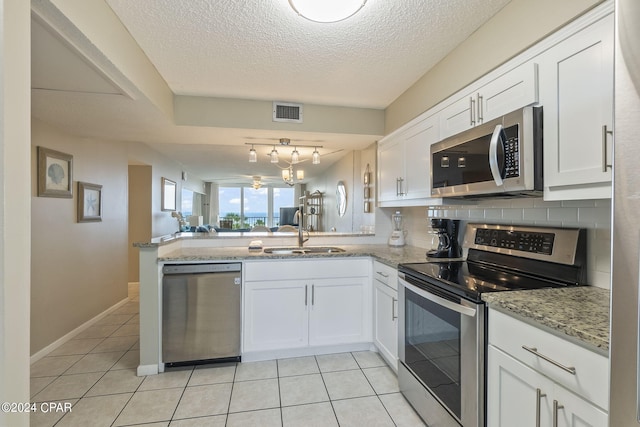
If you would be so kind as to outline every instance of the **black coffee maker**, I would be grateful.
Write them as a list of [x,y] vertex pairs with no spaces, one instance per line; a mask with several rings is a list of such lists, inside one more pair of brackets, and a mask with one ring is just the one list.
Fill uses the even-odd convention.
[[462,253],[458,240],[459,220],[441,219],[433,218],[431,221],[431,227],[434,233],[438,235],[439,241],[437,249],[428,251],[426,255],[430,258],[460,258]]

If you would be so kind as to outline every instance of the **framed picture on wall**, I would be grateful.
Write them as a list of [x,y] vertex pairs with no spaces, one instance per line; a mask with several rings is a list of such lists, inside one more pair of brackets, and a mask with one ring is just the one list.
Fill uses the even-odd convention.
[[92,184],[84,182],[78,182],[78,194],[77,217],[77,222],[95,222],[102,221],[102,185]]
[[46,197],[69,198],[73,198],[73,156],[65,153],[38,146],[37,148],[38,158],[37,167],[38,175],[37,179],[38,183],[37,188],[37,193],[39,197]]
[[162,202],[161,211],[176,211],[176,204],[177,186],[176,182],[163,177],[162,180]]

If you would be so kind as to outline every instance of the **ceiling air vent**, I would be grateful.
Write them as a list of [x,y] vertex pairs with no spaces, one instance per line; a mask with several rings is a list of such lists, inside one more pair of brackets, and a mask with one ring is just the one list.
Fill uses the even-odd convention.
[[282,122],[303,123],[303,104],[279,102],[273,101],[273,122]]

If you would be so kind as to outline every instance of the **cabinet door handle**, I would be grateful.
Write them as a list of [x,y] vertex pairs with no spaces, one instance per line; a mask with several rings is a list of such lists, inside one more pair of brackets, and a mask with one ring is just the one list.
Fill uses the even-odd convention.
[[311,306],[315,304],[314,300],[315,302],[315,290],[314,286],[316,286],[312,284]]
[[563,405],[559,405],[558,401],[554,399],[553,404],[553,421],[552,426],[554,427],[558,427],[558,413],[559,409],[563,409],[564,407]]
[[406,193],[403,192],[403,183],[404,179],[402,177],[398,177],[396,181],[396,195],[398,196],[402,196]]
[[473,97],[470,97],[470,126],[474,126],[476,122],[475,121],[475,101]]
[[398,299],[392,297],[392,321],[393,321],[399,317],[396,314],[395,306],[398,301]]
[[305,306],[309,305],[308,304],[308,285],[305,285]]
[[527,351],[554,365],[567,372],[573,375],[576,375],[576,371],[575,367],[569,367],[562,364],[538,352],[536,347],[528,347],[523,344],[522,348]]
[[540,427],[541,411],[541,398],[543,397],[547,397],[545,396],[547,395],[542,393],[540,388],[536,388],[536,422],[535,427]]
[[607,125],[603,125],[602,128],[602,172],[607,172],[607,169],[612,167],[612,165],[608,163],[608,157],[607,150],[608,146],[607,142],[608,138],[608,135],[613,135],[613,131],[608,130]]
[[478,109],[478,123],[481,123],[483,120],[483,105],[482,103],[483,99],[482,95],[478,93],[477,95]]

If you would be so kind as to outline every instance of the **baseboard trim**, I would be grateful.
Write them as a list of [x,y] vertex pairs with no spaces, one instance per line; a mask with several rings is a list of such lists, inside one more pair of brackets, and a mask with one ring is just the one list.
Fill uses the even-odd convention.
[[242,362],[252,362],[286,358],[311,356],[336,353],[359,351],[377,351],[377,348],[371,343],[366,342],[364,343],[358,343],[335,345],[296,348],[292,349],[285,349],[262,351],[244,352],[241,354]]
[[75,337],[76,336],[96,323],[100,320],[130,301],[129,298],[125,298],[103,312],[76,328],[60,338],[34,354],[30,358],[30,363],[33,364],[47,355],[51,352]]
[[156,363],[151,365],[139,365],[137,368],[137,376],[157,375],[159,372],[159,367]]

